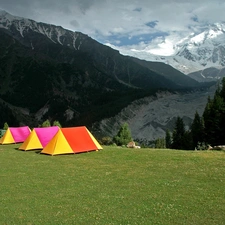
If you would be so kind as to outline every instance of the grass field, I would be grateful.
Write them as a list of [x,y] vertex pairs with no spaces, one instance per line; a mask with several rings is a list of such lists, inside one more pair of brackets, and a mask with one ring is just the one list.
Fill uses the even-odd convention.
[[0,225],[20,224],[24,225],[41,224],[51,225],[66,224],[79,224],[92,225],[96,224],[109,225],[126,225],[157,224],[174,225],[178,224],[199,225],[218,225],[225,224],[225,152],[213,151],[189,151],[138,149],[130,149],[114,147],[104,147],[104,150],[73,155],[51,156],[39,154],[35,151],[27,152],[16,150],[20,145],[0,145]]

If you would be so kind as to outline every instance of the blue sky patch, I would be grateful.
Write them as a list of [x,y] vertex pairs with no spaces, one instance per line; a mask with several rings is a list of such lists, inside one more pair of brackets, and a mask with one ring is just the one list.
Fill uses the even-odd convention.
[[133,45],[139,44],[141,42],[147,43],[150,42],[157,37],[164,37],[168,35],[168,33],[164,32],[155,32],[157,33],[150,34],[146,34],[134,36],[131,37],[127,36],[112,35],[109,37],[108,38],[108,42],[116,46]]
[[151,28],[154,28],[158,23],[158,21],[156,19],[155,21],[151,21],[145,24],[147,26]]
[[141,12],[142,10],[142,8],[140,6],[139,8],[135,8],[133,11]]
[[194,22],[199,22],[198,17],[196,15],[191,18]]

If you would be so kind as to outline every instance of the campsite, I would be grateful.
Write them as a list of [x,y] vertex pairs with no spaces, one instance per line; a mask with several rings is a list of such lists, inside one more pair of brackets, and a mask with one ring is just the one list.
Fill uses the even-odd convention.
[[140,149],[112,146],[103,146],[103,150],[81,153],[52,156],[44,154],[40,154],[40,150],[28,151],[22,151],[18,149],[22,144],[9,144],[0,146],[1,168],[0,172],[1,180],[1,187],[0,224],[115,224],[165,224],[169,225],[180,224],[194,224],[198,225],[205,224],[213,225],[224,224],[225,218],[225,188],[225,151],[196,151],[145,149]]
[[225,48],[225,22],[222,16],[225,9],[225,2],[220,0],[210,1],[90,1],[86,0],[64,1],[14,1],[1,0],[0,5],[0,47],[1,51],[0,72],[0,202],[0,225],[190,225],[225,225]]

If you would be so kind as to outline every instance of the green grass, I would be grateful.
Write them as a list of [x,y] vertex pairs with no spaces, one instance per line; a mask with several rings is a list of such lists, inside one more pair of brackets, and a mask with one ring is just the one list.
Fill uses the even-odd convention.
[[104,150],[73,155],[51,156],[38,154],[34,151],[27,152],[16,150],[20,145],[0,145],[0,225],[20,224],[24,225],[39,224],[55,225],[60,224],[92,225],[96,224],[109,225],[159,224],[172,225],[180,224],[199,225],[203,224],[218,225],[225,224],[225,153],[217,151],[185,151],[141,149],[131,149],[112,147],[104,147]]

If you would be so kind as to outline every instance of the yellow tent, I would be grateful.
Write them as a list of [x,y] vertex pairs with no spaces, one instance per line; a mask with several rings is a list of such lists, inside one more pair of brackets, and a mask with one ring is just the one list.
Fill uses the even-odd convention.
[[10,129],[7,129],[5,133],[1,138],[0,140],[0,144],[9,144],[14,143],[14,139],[11,133]]
[[61,130],[60,129],[57,133],[48,144],[41,152],[41,153],[53,155],[64,154],[69,154],[73,153],[74,155],[74,152],[68,143],[66,139]]
[[23,126],[21,127],[9,127],[1,138],[0,140],[0,144],[7,144],[20,143],[24,142],[31,132],[29,127],[27,126]]
[[36,134],[35,130],[32,130],[30,134],[27,138],[19,148],[20,150],[24,150],[24,151],[36,149],[41,149],[43,148],[41,143],[39,139]]
[[57,132],[59,129],[59,127],[57,126],[52,126],[50,127],[34,128],[30,134],[27,138],[19,148],[21,150],[26,150],[43,149],[54,136]]
[[98,142],[90,132],[84,125],[80,127],[61,128],[51,140],[43,149],[41,153],[53,155],[62,154],[78,153],[91,151],[95,151],[103,148],[101,146]]

